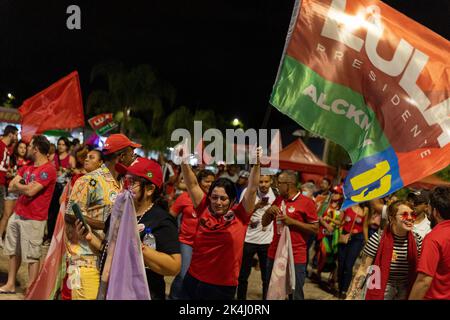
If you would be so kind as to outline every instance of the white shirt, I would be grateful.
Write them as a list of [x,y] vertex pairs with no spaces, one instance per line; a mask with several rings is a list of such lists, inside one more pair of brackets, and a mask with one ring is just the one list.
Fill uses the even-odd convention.
[[430,222],[428,218],[425,215],[425,218],[418,224],[414,224],[414,228],[413,231],[420,235],[422,238],[423,239],[431,230]]
[[[267,209],[271,206],[276,197],[271,187],[269,190],[267,194],[263,194],[258,191],[256,197],[255,204],[259,202],[262,197],[269,197],[267,205],[257,210],[252,214],[250,222],[248,226],[246,235],[245,242],[255,244],[269,244],[272,242],[273,234],[273,221],[267,226],[263,228],[261,222],[263,215]],[[254,228],[250,227],[252,222],[258,222],[257,226]],[[240,201],[242,201],[244,195],[247,189],[244,189],[242,193]]]

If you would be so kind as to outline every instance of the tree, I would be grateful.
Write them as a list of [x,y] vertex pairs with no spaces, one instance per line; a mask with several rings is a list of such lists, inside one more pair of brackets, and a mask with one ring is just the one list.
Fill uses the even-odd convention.
[[159,79],[154,69],[148,65],[140,65],[133,67],[128,67],[119,62],[106,62],[93,67],[91,74],[91,83],[96,79],[101,78],[105,79],[107,84],[105,90],[95,90],[89,95],[87,103],[87,114],[90,116],[105,112],[113,112],[115,120],[119,122],[119,131],[127,135],[137,136],[142,139],[147,135],[154,136],[162,129],[164,111],[164,107],[171,108],[175,100],[175,90],[171,85]]

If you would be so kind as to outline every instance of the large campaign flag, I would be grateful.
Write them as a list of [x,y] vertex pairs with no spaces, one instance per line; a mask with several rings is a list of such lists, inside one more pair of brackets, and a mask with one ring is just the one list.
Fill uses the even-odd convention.
[[306,128],[343,146],[350,155],[353,165],[346,180],[344,188],[345,197],[344,208],[356,203],[382,197],[450,165],[450,42],[378,0],[304,0],[296,2],[280,67],[271,97],[271,104]]
[[40,134],[48,130],[55,129],[71,129],[84,126],[84,116],[81,92],[79,81],[78,72],[75,71],[56,82],[49,87],[24,101],[22,105],[19,109],[22,119],[21,124],[22,128],[21,133],[22,139],[29,142],[34,134]]

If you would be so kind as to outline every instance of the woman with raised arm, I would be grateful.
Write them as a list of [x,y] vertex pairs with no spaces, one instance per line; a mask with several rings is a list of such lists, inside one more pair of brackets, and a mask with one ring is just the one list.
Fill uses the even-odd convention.
[[[245,195],[239,204],[236,198],[236,190],[233,182],[226,178],[219,178],[211,186],[207,194],[203,192],[192,170],[185,159],[181,165],[182,173],[190,196],[199,219],[197,233],[194,241],[192,258],[189,270],[184,279],[183,286],[183,298],[195,300],[232,300],[235,296],[242,259],[243,247],[248,224],[254,208],[260,176],[260,160],[262,148],[258,147],[256,151],[256,164],[252,168],[249,179],[249,184]],[[179,155],[184,159],[183,151],[179,149]]]

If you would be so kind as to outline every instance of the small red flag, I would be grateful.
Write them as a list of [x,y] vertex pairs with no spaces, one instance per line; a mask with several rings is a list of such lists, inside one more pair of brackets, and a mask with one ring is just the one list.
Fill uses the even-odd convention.
[[23,140],[30,141],[34,134],[40,134],[48,130],[57,129],[70,129],[85,126],[81,91],[79,81],[78,72],[74,71],[68,75],[32,97],[25,100],[19,110],[22,118],[21,123],[22,128],[21,135]]

